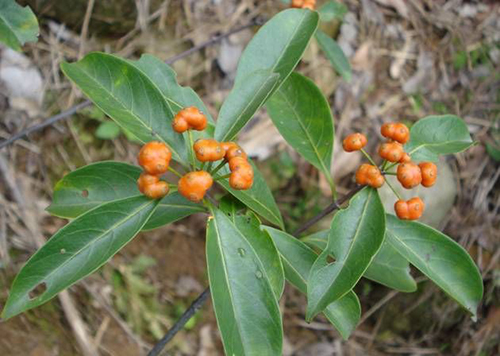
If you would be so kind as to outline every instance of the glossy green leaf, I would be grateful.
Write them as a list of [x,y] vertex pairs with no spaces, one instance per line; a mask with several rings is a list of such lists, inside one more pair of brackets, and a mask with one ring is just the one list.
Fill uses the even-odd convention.
[[496,161],[496,162],[500,162],[500,145],[498,146],[493,145],[495,144],[486,143],[486,150],[490,157]]
[[[310,321],[316,315],[325,309],[328,305],[344,296],[354,287],[371,263],[383,243],[385,231],[385,215],[383,206],[376,190],[371,188],[364,188],[350,200],[349,207],[336,213],[332,221],[327,248],[322,252],[312,267],[308,280],[308,306],[306,316],[306,320]],[[335,253],[335,262],[329,263],[328,258]]]
[[[264,230],[268,232],[271,237],[274,241],[280,253],[285,271],[285,276],[288,281],[304,294],[307,294],[307,280],[312,266],[317,257],[316,253],[298,239],[282,231],[270,227],[264,226]],[[327,306],[323,313],[332,324],[340,333],[344,339],[347,339],[354,329],[359,321],[361,313],[361,309],[359,301],[355,293],[350,291],[343,297]]]
[[292,73],[279,89],[275,92],[266,105],[269,115],[281,134],[290,145],[309,162],[323,173],[333,187],[333,181],[330,171],[334,137],[333,120],[329,104],[318,87],[308,78],[298,73]]
[[[416,291],[417,287],[415,280],[411,277],[409,262],[402,256],[385,240],[377,254],[376,254],[368,268],[362,276],[393,289],[403,292],[412,292]],[[326,248],[328,242],[329,230],[325,230],[313,234],[300,239],[310,246],[323,250]],[[333,256],[336,256],[336,251],[333,251]]]
[[443,155],[461,152],[474,145],[467,126],[461,118],[453,115],[444,115],[440,116],[429,116],[418,121],[410,128],[410,140],[405,147],[405,149],[415,161],[438,161],[439,155]]
[[220,111],[215,132],[215,138],[220,142],[233,140],[237,134],[247,123],[264,103],[279,81],[279,75],[269,70],[261,70],[250,74],[245,80],[235,85],[234,89],[230,92],[223,104]]
[[346,5],[337,1],[330,0],[323,4],[318,10],[320,17],[320,21],[326,22],[336,20],[342,20],[345,14],[347,13],[348,9]]
[[[263,26],[252,39],[241,56],[237,70],[234,87],[228,98],[231,99],[221,113],[217,122],[215,138],[219,140],[227,140],[233,138],[253,115],[253,114],[264,102],[286,79],[297,65],[318,25],[319,17],[315,11],[296,9],[288,9],[277,14]],[[273,84],[260,78],[253,78],[254,75],[261,77],[266,73],[278,75],[277,82]],[[245,109],[245,115],[240,117],[236,116],[237,112],[236,108],[244,103],[253,103]],[[258,97],[264,100],[258,105],[257,99],[250,102],[249,98],[256,96],[256,90],[260,91]],[[241,92],[245,99],[238,101]],[[269,93],[264,91],[270,89]]]
[[[228,179],[219,180],[218,183],[224,187],[227,191],[259,215],[282,229],[284,226],[282,217],[271,191],[262,175],[253,162],[249,162],[252,164],[254,172],[254,179],[253,186],[247,190],[234,190],[229,185]],[[218,177],[229,173],[229,169],[226,167],[219,171]]]
[[350,82],[352,75],[351,67],[348,60],[345,55],[341,48],[334,39],[329,36],[320,30],[318,30],[315,35],[316,40],[336,71],[348,82]]
[[483,296],[483,284],[479,270],[463,247],[444,234],[426,225],[416,222],[403,221],[387,213],[387,227],[386,240],[413,265],[429,278],[444,291],[466,309],[475,317],[478,305]]
[[105,263],[131,240],[142,228],[153,212],[159,202],[140,196],[107,203],[85,213],[61,229],[41,248],[31,257],[19,273],[13,283],[2,317],[7,319],[24,311],[40,305],[51,299],[58,293],[96,270]]
[[271,286],[264,264],[248,239],[223,212],[217,209],[213,209],[213,217],[209,218],[207,232],[206,249],[209,281],[214,308],[226,355],[281,355],[283,335],[281,317],[277,299]]
[[113,55],[95,52],[87,55],[81,60],[75,63],[62,63],[61,67],[66,76],[72,80],[96,105],[122,127],[129,131],[143,142],[158,140],[162,141],[169,145],[174,159],[183,163],[187,162],[187,154],[183,136],[173,131],[171,125],[173,114],[160,89],[151,81],[147,75],[136,66],[126,60]]
[[117,138],[119,136],[121,132],[121,128],[113,121],[105,121],[100,124],[95,133],[96,137],[97,137],[104,140],[109,140]]
[[[136,197],[141,195],[137,187],[137,179],[142,171],[139,167],[120,162],[104,161],[82,167],[64,176],[55,186],[52,204],[46,209],[53,215],[65,218],[75,218],[88,211],[102,204],[129,197]],[[148,230],[162,226],[195,213],[205,211],[201,205],[190,202],[181,196],[176,191],[163,198],[154,213],[143,229]]]
[[276,247],[273,241],[265,231],[261,230],[261,223],[257,217],[253,212],[248,212],[246,216],[240,215],[234,215],[228,216],[233,222],[234,224],[246,238],[261,261],[267,274],[269,281],[277,299],[280,299],[284,290],[285,282],[283,266]]
[[[129,61],[143,72],[158,88],[174,114],[186,107],[195,106],[207,116],[208,120],[208,127],[203,131],[192,131],[195,140],[201,137],[212,137],[215,129],[213,120],[208,109],[203,102],[192,88],[179,85],[176,72],[168,65],[164,62],[152,55],[145,54],[137,61]],[[183,136],[187,139],[187,133]]]
[[0,0],[0,42],[2,42],[14,50],[19,51],[26,42],[37,42],[39,33],[38,20],[32,11],[28,6],[24,7],[20,6],[15,0]]

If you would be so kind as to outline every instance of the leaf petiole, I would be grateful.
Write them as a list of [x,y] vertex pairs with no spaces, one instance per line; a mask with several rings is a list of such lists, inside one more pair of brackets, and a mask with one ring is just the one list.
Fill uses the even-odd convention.
[[399,200],[403,200],[399,193],[396,191],[394,187],[390,184],[388,180],[386,178],[386,182],[387,184]]
[[223,168],[227,162],[225,159],[211,172],[210,172],[212,176],[216,174],[219,170]]
[[377,167],[377,165],[371,157],[364,149],[360,149],[360,150],[363,154],[369,161],[370,163],[376,167]]

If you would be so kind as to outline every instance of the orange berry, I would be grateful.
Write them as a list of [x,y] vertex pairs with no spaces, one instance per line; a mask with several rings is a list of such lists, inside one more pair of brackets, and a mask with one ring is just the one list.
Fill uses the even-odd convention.
[[204,197],[206,193],[213,183],[213,178],[208,172],[204,171],[196,171],[185,174],[179,181],[178,184],[178,189],[179,193],[189,200],[195,202],[200,202]]
[[404,144],[408,141],[410,137],[409,130],[405,124],[399,123],[384,123],[381,128],[381,132],[382,136],[387,137],[385,138],[391,139],[400,143]]
[[418,166],[420,167],[422,176],[422,180],[421,184],[425,187],[430,187],[434,185],[437,178],[437,167],[434,163],[430,162],[421,162]]
[[159,176],[155,175],[151,175],[146,173],[141,173],[137,182],[139,191],[144,194],[146,187],[155,184],[159,182]]
[[187,107],[179,111],[175,116],[172,124],[174,131],[181,133],[189,129],[193,129],[199,131],[201,131],[205,129],[207,125],[207,118],[197,107],[191,106],[192,107]]
[[162,142],[153,141],[144,145],[141,149],[138,155],[138,163],[147,173],[156,175],[165,173],[168,169],[172,154],[169,148]]
[[235,147],[240,147],[234,142],[221,142],[221,146],[222,146],[225,152],[227,152],[230,148]]
[[402,144],[405,144],[410,138],[410,134],[409,130],[407,126],[401,123],[396,123],[395,126],[395,130],[392,139]]
[[389,139],[392,139],[393,136],[396,128],[395,125],[395,123],[384,123],[381,128],[381,135]]
[[347,152],[351,152],[356,151],[361,149],[367,144],[367,140],[366,136],[360,133],[355,133],[348,135],[343,141],[343,149]]
[[406,163],[411,162],[411,156],[406,153],[404,153],[402,157],[399,161],[399,163]]
[[252,178],[250,178],[245,174],[249,171],[243,171],[243,172],[239,170],[239,171],[232,172],[229,178],[229,183],[231,187],[232,188],[236,190],[245,190],[250,189],[253,183],[253,171],[251,171],[252,173]]
[[303,8],[307,8],[311,10],[314,10],[316,6],[316,0],[306,0],[303,6]]
[[381,145],[379,149],[379,155],[384,159],[390,162],[397,162],[401,160],[404,155],[404,151],[403,147],[400,143],[396,142],[386,142]]
[[422,200],[419,197],[415,197],[409,200],[408,201],[408,205],[409,219],[412,220],[416,220],[418,219],[422,216],[425,206]]
[[252,168],[250,164],[245,158],[241,157],[233,157],[229,162],[229,168],[231,172],[236,171],[241,169]]
[[398,218],[404,220],[409,220],[410,215],[409,212],[408,204],[406,201],[402,200],[399,200],[395,203],[394,208],[394,209]]
[[167,195],[169,191],[169,187],[167,183],[159,180],[159,176],[155,175],[151,175],[146,173],[142,173],[138,180],[138,187],[141,193],[142,193],[148,197],[154,199],[162,198]]
[[173,130],[178,133],[182,133],[188,130],[189,129],[189,125],[187,121],[182,117],[176,116],[173,121],[172,124]]
[[422,176],[421,171],[419,166],[412,162],[404,163],[398,165],[397,172],[397,178],[404,188],[411,189],[419,185],[422,181]]
[[228,149],[225,154],[225,158],[229,161],[234,158],[237,157],[241,157],[245,159],[249,158],[247,156],[247,155],[242,148],[237,145],[235,146],[233,146]]
[[368,185],[374,188],[379,188],[385,183],[385,179],[378,168],[372,165],[366,164],[362,164],[358,169],[356,173],[356,180],[358,184],[363,185]]
[[291,3],[291,7],[294,8],[302,8],[302,7],[304,4],[305,0],[292,0]]
[[165,197],[168,194],[169,190],[169,186],[167,182],[163,181],[160,181],[156,183],[151,185],[146,186],[145,190],[144,191],[144,195],[152,199],[157,199]]
[[199,139],[194,143],[193,148],[195,152],[197,158],[200,162],[215,161],[221,160],[225,155],[225,151],[220,143],[213,139]]

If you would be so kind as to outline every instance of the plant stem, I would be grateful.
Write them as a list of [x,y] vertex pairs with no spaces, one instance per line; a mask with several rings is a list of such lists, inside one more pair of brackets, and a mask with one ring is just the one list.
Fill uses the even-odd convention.
[[180,178],[182,178],[182,175],[180,173],[170,166],[169,166],[168,170]]
[[226,165],[227,161],[225,159],[211,172],[210,172],[212,176],[214,175],[221,169]]
[[225,174],[227,175],[221,176],[220,177],[213,179],[216,181],[224,179],[229,178],[231,174]]
[[200,165],[200,170],[203,170],[206,163],[207,162],[202,162],[201,167]]
[[359,150],[362,152],[364,156],[368,159],[370,163],[376,167],[377,167],[377,165],[369,154],[363,149]]
[[194,170],[196,170],[196,166],[195,155],[193,147],[194,143],[191,129],[189,129],[188,132],[189,144],[189,148],[188,150],[191,156],[191,161],[193,171]]
[[391,175],[395,176],[398,174],[395,172],[391,172],[383,171],[383,174],[386,175]]
[[387,184],[399,200],[402,200],[402,197],[400,195],[395,189],[389,182],[386,178],[386,182]]

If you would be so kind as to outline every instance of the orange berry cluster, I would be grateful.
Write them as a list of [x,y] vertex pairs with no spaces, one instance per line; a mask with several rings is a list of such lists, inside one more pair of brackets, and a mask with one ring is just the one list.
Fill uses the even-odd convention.
[[311,10],[314,10],[316,5],[316,0],[292,0],[291,3],[291,7],[294,8],[307,8]]
[[172,154],[169,148],[162,142],[153,141],[144,145],[141,149],[138,155],[138,163],[144,170],[138,180],[138,187],[141,193],[152,199],[157,199],[163,197],[169,193],[169,184],[160,180],[160,175],[166,173],[169,167]]
[[[253,183],[253,169],[245,152],[235,142],[219,142],[213,139],[199,139],[193,145],[193,150],[198,162],[213,162],[221,160],[229,164],[230,171],[229,184],[233,189],[242,190],[250,189]],[[169,185],[158,177],[167,172],[171,158],[171,151],[164,143],[153,141],[144,145],[138,154],[138,161],[145,171],[138,179],[139,190],[145,195],[153,199],[161,198],[169,193]],[[208,172],[201,170],[189,172],[180,178],[178,184],[178,192],[188,200],[199,203],[213,184],[212,175]],[[173,130],[179,134],[189,130],[203,131],[207,126],[207,118],[197,107],[188,107],[179,111],[174,118],[172,124]]]
[[[381,134],[388,140],[380,146],[378,152],[381,158],[385,160],[382,166],[384,170],[386,162],[390,162],[394,163],[391,167],[397,165],[396,175],[398,180],[404,188],[411,189],[421,184],[425,187],[430,187],[434,185],[437,177],[437,168],[435,164],[431,162],[422,162],[418,165],[411,161],[410,155],[404,151],[403,145],[409,141],[410,137],[409,129],[403,123],[385,123],[381,129]],[[384,174],[379,167],[368,164],[362,164],[358,169],[356,173],[356,182],[361,185],[368,185],[374,188],[380,188],[385,182]],[[424,209],[424,203],[419,197],[415,197],[406,201],[400,199],[395,204],[396,215],[401,219],[406,220],[416,220],[422,216]],[[360,133],[353,133],[346,137],[343,142],[343,147],[346,152],[351,152],[361,150],[367,143],[366,137]]]

